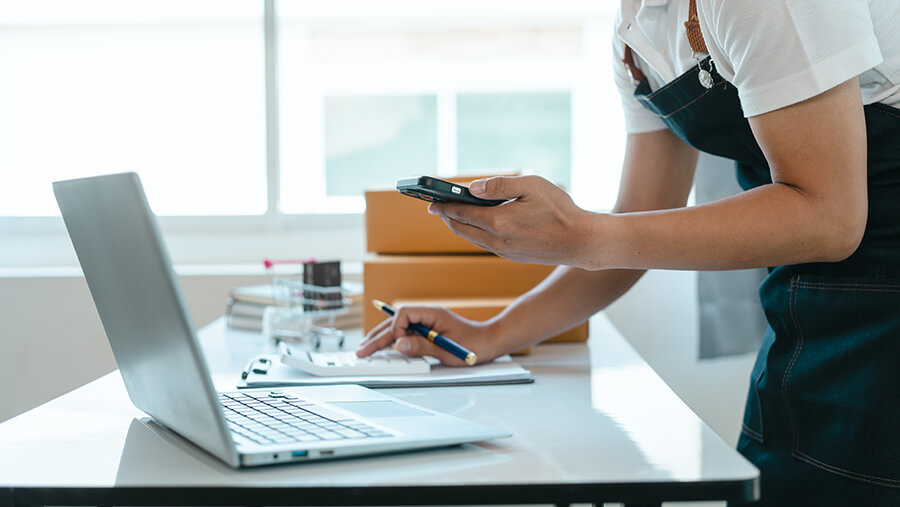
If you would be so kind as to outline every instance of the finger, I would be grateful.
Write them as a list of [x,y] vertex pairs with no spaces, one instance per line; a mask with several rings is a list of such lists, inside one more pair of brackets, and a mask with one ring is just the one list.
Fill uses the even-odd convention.
[[425,338],[418,335],[397,338],[394,344],[394,349],[408,356],[418,357],[419,356],[429,356],[434,357],[444,364],[455,366],[464,366],[466,363],[449,352],[436,345]]
[[472,194],[480,198],[487,199],[501,199],[508,200],[521,198],[532,193],[536,183],[535,177],[531,176],[520,176],[510,177],[498,176],[485,179],[475,180],[470,184],[469,189]]
[[387,319],[378,325],[368,334],[366,339],[359,346],[356,352],[357,357],[366,357],[377,351],[390,346],[394,341],[394,337],[391,331],[391,323],[392,319]]
[[374,339],[361,346],[356,352],[357,357],[366,357],[378,351],[391,346],[395,342],[395,337],[390,333],[390,329],[385,329]]
[[431,203],[430,208],[434,213],[442,218],[451,218],[458,222],[488,230],[490,230],[489,225],[496,210],[483,207],[465,204],[447,203]]
[[392,324],[392,318],[386,318],[374,326],[366,335],[359,345],[360,347],[364,345],[368,342],[374,339],[378,335],[385,329],[389,328]]
[[406,336],[415,335],[414,330],[410,328],[411,323],[417,323],[431,329],[439,326],[439,314],[440,310],[436,307],[422,306],[409,307],[405,306],[401,306],[396,309],[392,324],[392,334],[397,338]]
[[480,248],[493,252],[494,250],[491,246],[496,240],[496,236],[480,228],[456,221],[457,220],[441,217],[444,222],[451,231],[469,241]]
[[442,363],[450,365],[463,365],[464,361],[454,356],[447,351],[439,347],[426,338],[419,335],[412,328],[412,323],[417,323],[428,329],[434,329],[440,332],[445,332],[444,321],[448,315],[446,311],[437,307],[400,307],[395,314],[392,331],[396,339],[394,349],[407,355],[418,356],[427,355],[438,358]]

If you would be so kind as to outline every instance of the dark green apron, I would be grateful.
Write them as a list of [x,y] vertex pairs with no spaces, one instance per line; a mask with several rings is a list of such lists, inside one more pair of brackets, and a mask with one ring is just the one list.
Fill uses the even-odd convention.
[[[812,263],[773,267],[760,288],[760,297],[769,325],[754,368],[738,450],[761,469],[762,505],[900,505],[900,110],[881,104],[865,106],[868,147],[868,221],[862,244],[850,258],[838,263]],[[653,93],[644,77],[634,94],[645,107],[659,116],[674,133],[698,150],[735,160],[739,182],[745,190],[771,182],[769,167],[742,112],[736,89],[713,70],[713,85],[709,90],[699,83],[697,66]],[[701,68],[711,69],[708,57]]]

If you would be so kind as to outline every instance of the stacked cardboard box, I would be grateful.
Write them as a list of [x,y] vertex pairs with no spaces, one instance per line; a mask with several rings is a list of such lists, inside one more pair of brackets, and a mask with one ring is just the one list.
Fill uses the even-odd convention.
[[[439,218],[426,212],[427,203],[403,195],[392,189],[366,192],[366,225],[368,257],[364,264],[364,297],[366,301],[377,299],[393,304],[438,304],[446,306],[464,317],[475,320],[487,320],[501,311],[518,296],[535,286],[553,270],[552,266],[516,263],[486,252],[451,232]],[[586,341],[588,334],[587,322],[555,337],[549,341]],[[386,317],[373,307],[365,305],[363,317],[364,330],[368,331]],[[473,178],[452,180],[465,183]]]

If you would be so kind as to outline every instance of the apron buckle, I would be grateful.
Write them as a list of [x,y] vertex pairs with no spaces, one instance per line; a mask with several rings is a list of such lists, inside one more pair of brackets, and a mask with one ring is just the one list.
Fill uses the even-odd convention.
[[698,69],[698,80],[703,87],[707,89],[711,89],[715,83],[712,73],[714,64],[711,58],[709,60],[709,69],[704,69],[702,66],[701,54],[695,51],[693,54],[693,58],[697,61]]

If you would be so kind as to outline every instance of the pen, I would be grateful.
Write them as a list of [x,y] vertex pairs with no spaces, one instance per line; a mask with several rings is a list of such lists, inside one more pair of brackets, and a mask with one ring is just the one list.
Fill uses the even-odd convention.
[[[246,380],[250,373],[266,373],[268,369],[271,364],[271,360],[264,358],[255,358],[251,360],[242,372],[241,377],[242,380]],[[253,366],[259,361],[260,366]]]
[[[468,365],[471,366],[477,362],[477,355],[454,341],[418,323],[410,323],[410,328],[422,336],[461,359]],[[390,305],[378,300],[372,300],[373,305],[379,310],[390,316],[394,316],[396,312]]]

